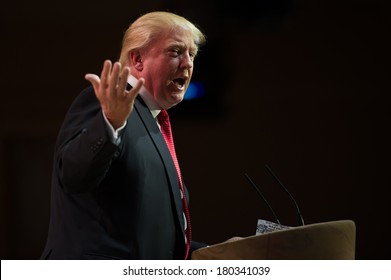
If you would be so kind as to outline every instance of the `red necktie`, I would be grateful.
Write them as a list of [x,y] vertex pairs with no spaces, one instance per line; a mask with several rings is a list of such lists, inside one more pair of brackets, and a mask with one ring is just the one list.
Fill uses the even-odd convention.
[[187,223],[186,234],[186,248],[185,259],[187,259],[190,247],[191,239],[191,228],[189,211],[182,181],[182,178],[177,158],[174,145],[171,128],[168,112],[165,110],[161,110],[157,117],[160,125],[163,136],[171,154],[178,176],[181,190],[182,194],[182,199],[183,207]]

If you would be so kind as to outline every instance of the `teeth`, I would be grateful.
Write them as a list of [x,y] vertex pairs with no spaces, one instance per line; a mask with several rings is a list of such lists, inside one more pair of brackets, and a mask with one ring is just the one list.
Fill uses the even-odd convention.
[[172,81],[173,84],[179,88],[183,88],[183,84],[179,81]]

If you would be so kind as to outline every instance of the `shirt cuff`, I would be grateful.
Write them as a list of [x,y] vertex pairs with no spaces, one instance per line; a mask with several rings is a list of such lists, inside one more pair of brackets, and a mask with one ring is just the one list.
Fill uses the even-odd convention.
[[125,122],[122,126],[115,130],[111,124],[102,110],[102,114],[105,121],[107,130],[109,135],[109,137],[112,142],[113,143],[118,145],[120,142],[120,137],[122,130],[123,130],[127,123],[125,120]]

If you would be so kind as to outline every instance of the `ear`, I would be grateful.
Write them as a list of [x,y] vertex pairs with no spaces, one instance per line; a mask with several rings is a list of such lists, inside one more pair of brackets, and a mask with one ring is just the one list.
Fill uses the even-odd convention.
[[141,55],[140,51],[137,50],[130,53],[130,60],[132,67],[133,69],[133,67],[139,71],[140,73],[143,69],[143,64]]

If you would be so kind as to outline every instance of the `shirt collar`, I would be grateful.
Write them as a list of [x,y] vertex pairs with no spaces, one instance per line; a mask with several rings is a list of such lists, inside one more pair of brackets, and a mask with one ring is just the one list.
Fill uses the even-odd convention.
[[[142,86],[139,92],[139,94],[143,100],[146,104],[150,111],[153,117],[156,118],[159,113],[160,113],[161,109],[160,107],[154,99],[151,93],[149,93],[147,89],[146,90],[144,86]],[[137,84],[138,79],[135,77],[129,74],[127,82],[133,87]]]

